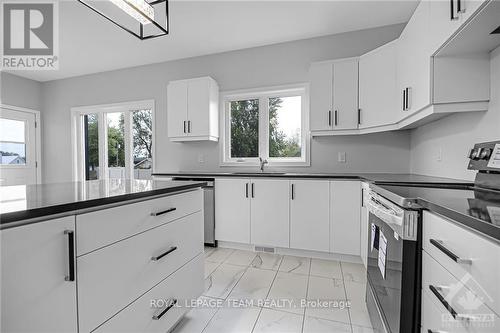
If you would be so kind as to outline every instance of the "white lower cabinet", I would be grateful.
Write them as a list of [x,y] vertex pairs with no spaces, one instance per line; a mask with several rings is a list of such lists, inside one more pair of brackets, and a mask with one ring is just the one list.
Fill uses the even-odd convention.
[[250,244],[250,179],[224,178],[218,178],[215,181],[215,240]]
[[65,217],[8,229],[0,231],[1,275],[0,281],[1,289],[1,299],[0,332],[77,332],[77,314],[76,281],[66,281],[66,277],[70,277],[70,262],[74,262],[74,242],[69,238],[75,235],[64,231],[75,231],[75,216]]
[[341,180],[343,181],[330,181],[330,252],[344,254],[360,256],[360,218],[361,190],[359,181]]
[[250,191],[251,197],[251,243],[257,245],[280,247],[289,247],[289,202],[290,198],[289,191],[289,180],[273,179],[252,179]]
[[91,331],[136,299],[140,295],[161,281],[191,259],[203,251],[203,219],[202,212],[198,212],[113,244],[78,258],[78,288],[79,322],[80,331],[86,332]]
[[290,248],[328,252],[329,248],[329,181],[313,180],[291,180],[290,221]]
[[[169,328],[173,327],[190,308],[192,301],[197,299],[199,295],[203,293],[204,285],[203,275],[204,273],[204,256],[201,254],[185,265],[139,298],[93,332],[99,333],[110,332],[159,332],[163,333],[167,332]],[[168,307],[175,302],[175,306]]]

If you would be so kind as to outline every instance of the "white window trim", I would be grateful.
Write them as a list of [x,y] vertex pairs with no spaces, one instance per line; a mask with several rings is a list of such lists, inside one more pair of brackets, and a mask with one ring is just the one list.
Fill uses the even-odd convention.
[[[309,118],[309,83],[294,84],[253,89],[226,91],[221,93],[221,104],[223,108],[221,123],[222,133],[222,140],[220,146],[220,166],[259,166],[259,158],[252,158],[238,159],[230,157],[230,111],[229,102],[238,99],[259,99],[259,156],[268,160],[268,167],[291,167],[310,166],[310,141]],[[302,107],[301,122],[301,136],[303,151],[302,157],[298,158],[280,158],[268,157],[269,124],[268,115],[268,104],[266,99],[270,97],[275,97],[278,95],[282,97],[291,96],[301,96]]]
[[[152,99],[148,100],[142,100],[116,103],[74,107],[71,108],[71,135],[72,157],[72,176],[74,181],[85,181],[82,155],[83,143],[82,136],[83,124],[80,116],[88,114],[98,114],[99,132],[107,133],[107,128],[104,117],[105,113],[123,112],[127,115],[124,119],[125,140],[127,137],[131,142],[125,145],[126,167],[125,173],[127,178],[132,178],[133,170],[133,158],[130,149],[133,145],[131,131],[131,110],[152,109],[152,153],[153,157],[152,174],[156,169],[156,145],[155,106],[155,100]],[[108,174],[105,161],[107,161],[107,135],[104,135],[104,140],[99,139],[99,179],[106,179]]]
[[[20,107],[12,105],[0,103],[0,107],[9,110],[20,112],[32,113],[35,117],[35,135],[36,139],[35,146],[35,155],[36,177],[36,183],[41,185],[42,181],[42,162],[41,139],[41,122],[40,111],[28,108]],[[25,167],[23,166],[13,166],[16,167]],[[5,166],[2,167],[5,168]]]

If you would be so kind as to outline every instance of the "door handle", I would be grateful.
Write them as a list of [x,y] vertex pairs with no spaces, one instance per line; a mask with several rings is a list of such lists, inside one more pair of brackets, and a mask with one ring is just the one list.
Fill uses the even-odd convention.
[[358,108],[358,125],[361,125],[361,110],[362,109]]
[[163,316],[177,303],[177,299],[171,299],[168,306],[164,309],[162,310],[158,313],[154,315],[153,315],[152,319],[155,320],[159,320]]
[[66,230],[65,229],[64,234],[68,236],[68,267],[69,271],[67,276],[65,276],[65,281],[75,281],[75,269],[74,248],[74,231],[70,230]]
[[410,103],[411,101],[410,96],[411,98],[411,89],[412,88],[408,87],[406,89],[406,110],[409,110],[411,107]]
[[406,110],[405,106],[406,102],[406,91],[407,90],[403,89],[403,93],[402,94],[403,98],[402,103],[402,110],[404,111]]
[[183,121],[183,132],[186,133],[186,121]]
[[245,197],[248,198],[249,197],[248,194],[249,194],[248,187],[249,184],[247,182],[245,185]]
[[329,110],[328,113],[328,126],[329,126],[333,125],[331,123],[331,118],[332,114],[331,116],[331,110]]
[[433,245],[450,258],[456,262],[460,264],[465,264],[470,265],[472,264],[472,260],[468,259],[464,259],[459,257],[454,253],[452,251],[445,247],[443,241],[434,239],[430,239],[430,243]]
[[293,184],[291,184],[291,199],[294,200],[295,198],[295,185]]
[[254,198],[254,192],[255,194],[254,187],[255,187],[253,182],[251,185],[251,197]]
[[149,215],[154,216],[158,216],[177,210],[175,209],[177,208],[173,207],[171,208],[170,208],[166,210],[158,212],[153,212]]
[[334,123],[336,127],[338,124],[338,112],[339,111],[335,110],[334,119]]
[[189,119],[187,123],[188,127],[188,133],[191,133],[191,122]]
[[163,253],[157,256],[152,256],[151,259],[153,261],[158,261],[169,254],[177,250],[177,246],[173,246]]

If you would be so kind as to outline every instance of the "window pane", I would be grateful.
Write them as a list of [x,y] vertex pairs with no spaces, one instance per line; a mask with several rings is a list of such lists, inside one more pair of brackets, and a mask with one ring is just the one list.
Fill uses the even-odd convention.
[[98,115],[96,114],[83,115],[84,133],[84,152],[85,174],[85,180],[93,180],[98,179],[99,161],[99,149],[98,126]]
[[269,157],[301,157],[301,96],[294,96],[290,97],[281,97],[269,98]]
[[18,143],[0,142],[0,165],[26,165],[26,156],[25,152],[26,148],[24,143]]
[[259,132],[259,99],[252,99],[250,100],[230,101],[231,118],[231,157],[236,158],[259,157]]
[[25,142],[25,121],[14,120],[10,119],[0,118],[0,141],[19,142]]
[[134,177],[136,179],[150,179],[152,170],[152,110],[138,110],[132,112],[133,151]]
[[106,113],[107,123],[108,155],[108,164],[109,178],[125,178],[125,152],[124,129],[124,113]]

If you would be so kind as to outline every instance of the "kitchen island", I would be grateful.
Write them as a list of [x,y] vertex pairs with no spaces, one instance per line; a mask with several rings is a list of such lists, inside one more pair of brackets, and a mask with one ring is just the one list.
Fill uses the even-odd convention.
[[186,305],[203,292],[203,203],[201,187],[206,183],[193,181],[131,180],[112,179],[81,182],[1,187],[0,217],[1,275],[1,332],[20,331],[26,332],[45,331],[56,332],[167,331],[180,320],[187,309]]

